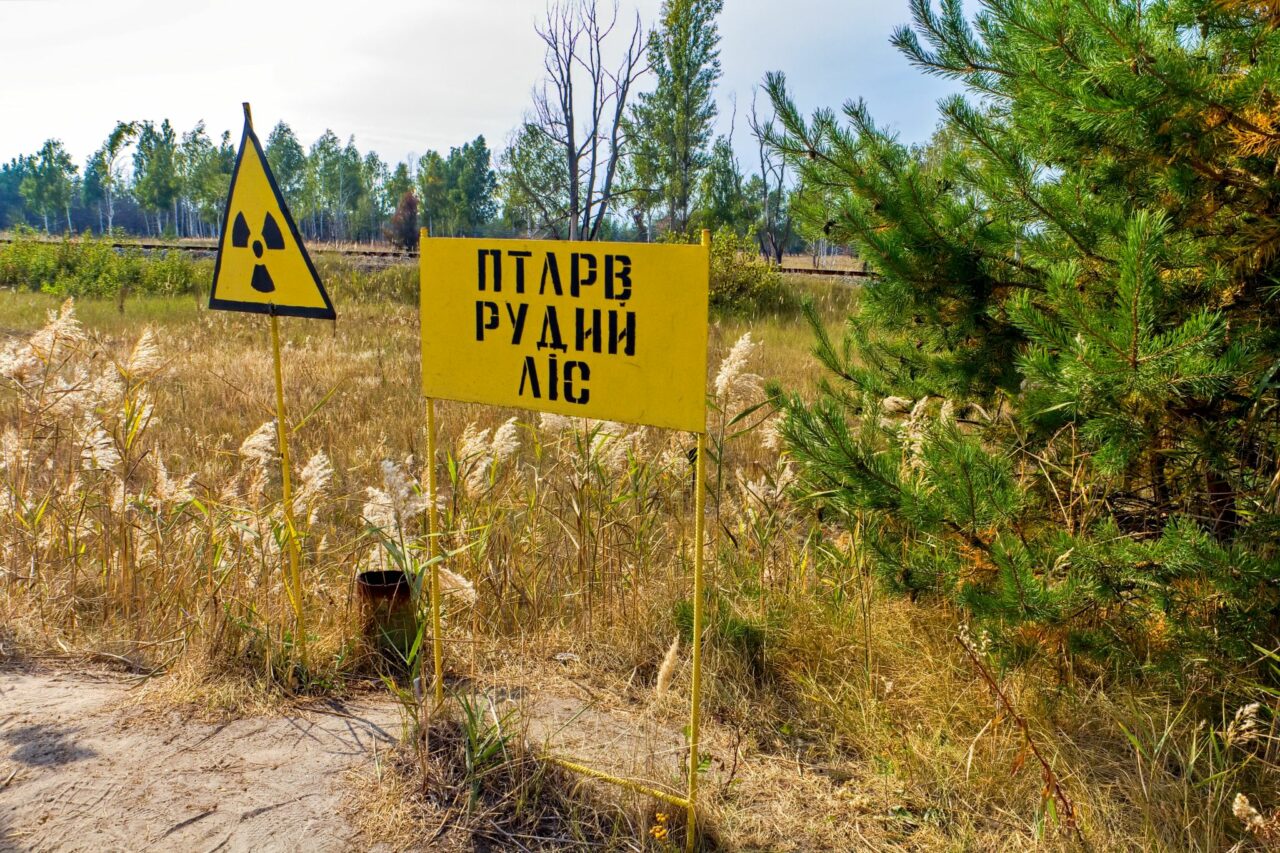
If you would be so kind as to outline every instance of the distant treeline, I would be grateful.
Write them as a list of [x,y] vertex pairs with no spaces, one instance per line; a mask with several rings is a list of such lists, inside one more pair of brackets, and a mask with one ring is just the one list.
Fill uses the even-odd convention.
[[[120,122],[81,169],[57,139],[48,140],[38,152],[0,164],[0,229],[23,224],[50,232],[105,233],[111,229],[146,236],[208,237],[218,235],[236,155],[235,143],[229,130],[211,138],[203,122],[180,135],[168,120]],[[424,223],[443,234],[475,233],[492,222],[496,214],[496,176],[485,139],[481,136],[443,155],[431,150],[411,166],[403,161],[391,167],[374,151],[362,153],[350,137],[345,144],[329,129],[307,149],[287,123],[279,122],[267,136],[265,146],[269,162],[301,230],[309,239],[355,241],[381,240],[399,199],[411,192],[420,200]]]

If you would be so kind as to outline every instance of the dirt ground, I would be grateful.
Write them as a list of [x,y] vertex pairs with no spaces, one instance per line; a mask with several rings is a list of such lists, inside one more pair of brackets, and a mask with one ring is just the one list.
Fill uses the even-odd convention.
[[[351,814],[402,730],[399,708],[383,694],[350,701],[324,700],[272,716],[247,717],[217,724],[201,722],[141,700],[133,682],[112,674],[0,668],[0,851],[172,850],[177,851],[317,851],[370,849],[370,841],[357,835]],[[516,709],[527,741],[559,754],[612,765],[608,769],[654,779],[677,775],[682,739],[670,727],[594,707],[590,691],[570,689],[533,696],[520,689],[492,689],[483,700],[501,715]]]
[[0,850],[73,851],[134,850],[348,850],[358,845],[345,815],[350,794],[344,779],[346,771],[369,766],[392,745],[401,725],[395,708],[385,703],[325,703],[316,710],[275,717],[249,718],[216,725],[189,722],[175,712],[158,713],[139,707],[126,682],[114,677],[0,670]]

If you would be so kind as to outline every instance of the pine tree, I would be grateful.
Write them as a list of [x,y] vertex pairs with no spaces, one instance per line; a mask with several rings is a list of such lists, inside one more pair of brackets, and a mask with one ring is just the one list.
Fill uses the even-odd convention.
[[418,222],[418,201],[412,189],[407,189],[400,198],[394,214],[385,230],[385,236],[393,245],[408,251],[417,251],[420,234]]
[[874,560],[886,581],[909,594],[958,602],[1014,656],[1103,661],[1246,663],[1280,642],[1280,301],[1280,121],[1280,11],[1263,0],[985,0],[971,24],[958,0],[912,0],[913,27],[896,31],[893,41],[917,67],[962,83],[966,92],[941,103],[941,127],[929,147],[909,148],[875,123],[864,103],[846,104],[843,121],[826,109],[805,120],[789,98],[781,74],[766,82],[782,126],[771,138],[807,185],[826,188],[815,205],[797,197],[794,212],[808,227],[855,245],[877,273],[839,343],[818,323],[817,355],[831,376],[816,403],[777,393],[787,413],[785,429],[812,495],[837,517],[862,519]]
[[6,163],[0,163],[0,228],[9,228],[15,226],[22,226],[26,224],[26,202],[21,193],[22,182],[32,167],[31,158],[26,156],[19,156]]

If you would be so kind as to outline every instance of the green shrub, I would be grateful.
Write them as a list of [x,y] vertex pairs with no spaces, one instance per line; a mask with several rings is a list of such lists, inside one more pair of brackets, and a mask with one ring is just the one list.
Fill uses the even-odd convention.
[[398,263],[379,269],[371,270],[363,269],[352,260],[339,255],[325,254],[313,258],[316,269],[327,291],[335,300],[368,302],[389,301],[412,304],[416,302],[418,291],[418,265],[412,262]]
[[170,296],[190,293],[209,284],[213,274],[213,261],[209,259],[196,259],[182,252],[164,251],[141,260],[141,281],[138,289],[145,294]]
[[10,287],[34,290],[42,290],[44,284],[54,282],[58,276],[60,244],[34,240],[23,239],[23,234],[13,243],[0,244],[0,285]]
[[[797,297],[785,284],[777,268],[759,254],[758,248],[749,237],[739,235],[726,226],[716,231],[712,239],[711,262],[710,301],[713,308],[735,312],[786,311],[795,309],[798,305]],[[687,235],[675,234],[664,235],[661,242],[694,243],[700,242],[700,234],[692,233]]]
[[[704,617],[707,627],[706,636],[714,642],[722,652],[728,652],[738,657],[746,671],[758,682],[767,676],[766,650],[768,635],[767,627],[763,623],[736,614],[724,598],[716,598],[704,605]],[[691,599],[683,599],[675,602],[674,619],[682,642],[687,646],[692,643],[693,631],[693,608]]]
[[146,254],[137,249],[115,249],[109,240],[88,237],[55,241],[36,239],[20,232],[14,242],[0,245],[0,286],[48,293],[59,296],[90,297],[115,297],[120,291],[167,296],[189,293],[212,278],[212,262],[207,259],[197,259],[183,252],[169,251]]
[[[178,251],[158,251],[147,254],[135,248],[117,249],[108,240],[89,237],[52,241],[21,233],[14,242],[0,245],[0,286],[67,296],[113,298],[121,292],[162,296],[185,295],[207,287],[212,278],[213,260]],[[776,269],[759,255],[753,242],[723,227],[713,238],[711,264],[711,306],[735,312],[784,311],[797,307],[797,300]],[[366,269],[357,260],[329,253],[313,256],[313,262],[326,289],[335,299],[368,302],[388,301],[413,304],[418,298],[418,266],[413,262],[394,263],[379,269]],[[697,242],[698,235],[667,237],[668,242]]]

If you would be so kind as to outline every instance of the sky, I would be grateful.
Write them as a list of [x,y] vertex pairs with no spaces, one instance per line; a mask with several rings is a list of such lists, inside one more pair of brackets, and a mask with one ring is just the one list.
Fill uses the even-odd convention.
[[[0,0],[0,161],[37,150],[46,138],[59,138],[80,164],[98,147],[118,120],[170,118],[181,133],[203,119],[214,136],[228,129],[238,141],[242,101],[251,101],[255,125],[263,139],[277,120],[286,120],[308,147],[326,128],[393,163],[432,149],[444,151],[482,134],[496,152],[530,107],[532,89],[541,76],[543,47],[533,29],[546,0],[317,0],[302,2],[223,0]],[[720,20],[722,77],[717,92],[720,132],[728,132],[736,98],[735,146],[744,159],[754,155],[745,120],[754,89],[769,70],[783,70],[803,111],[864,97],[876,117],[910,142],[927,140],[936,122],[936,100],[954,90],[951,83],[921,74],[887,43],[893,28],[908,21],[907,0],[727,0]],[[620,17],[628,26],[638,12],[646,28],[656,22],[660,0],[620,0]]]

